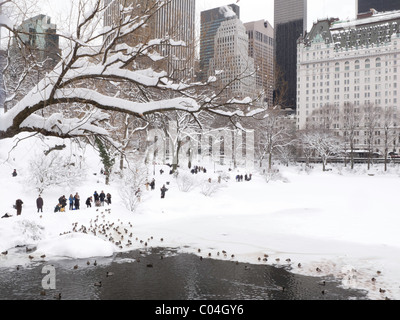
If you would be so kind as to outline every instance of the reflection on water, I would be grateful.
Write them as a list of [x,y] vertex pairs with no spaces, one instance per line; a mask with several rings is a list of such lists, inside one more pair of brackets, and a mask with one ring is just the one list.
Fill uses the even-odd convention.
[[[181,254],[171,249],[153,248],[145,253],[137,251],[116,254],[113,258],[106,258],[37,262],[26,268],[0,269],[0,299],[26,299],[33,300],[54,299],[54,295],[61,293],[63,300],[171,300],[286,300],[290,299],[303,300],[319,300],[366,299],[366,293],[362,291],[346,290],[338,287],[339,283],[331,279],[325,278],[327,284],[321,285],[322,278],[310,277],[295,275],[282,268],[277,268],[264,265],[252,265],[230,261],[207,259],[200,260],[198,256],[191,254]],[[46,290],[46,295],[41,294],[42,288],[41,283],[45,274],[41,274],[43,266],[53,264],[56,270],[56,290]],[[107,276],[107,272],[112,272],[112,276]],[[93,284],[101,282],[101,287]],[[92,265],[96,259],[97,266]]]

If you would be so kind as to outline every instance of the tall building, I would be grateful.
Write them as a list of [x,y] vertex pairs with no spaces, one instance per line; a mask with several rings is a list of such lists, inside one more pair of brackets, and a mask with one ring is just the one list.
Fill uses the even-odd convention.
[[[155,11],[152,17],[146,22],[146,26],[141,28],[140,32],[136,32],[130,37],[125,38],[125,42],[133,46],[139,43],[146,43],[150,40],[157,39],[165,39],[169,38],[175,41],[181,41],[184,45],[180,46],[162,45],[158,46],[157,50],[161,54],[166,57],[163,68],[172,76],[179,79],[194,76],[195,56],[195,0],[173,0],[158,9],[150,9]],[[154,8],[159,0],[105,0],[105,5],[108,6],[104,15],[104,26],[111,26],[120,21],[122,5],[132,5],[132,16],[142,16],[143,11],[149,8]]]
[[296,80],[297,82],[296,71],[297,41],[299,37],[303,35],[307,28],[307,0],[274,0],[274,19],[275,41],[275,83],[274,102],[285,107],[296,108]]
[[356,5],[356,11],[358,14],[368,12],[371,10],[369,9],[374,9],[379,12],[398,10],[400,10],[400,1],[398,0],[357,0]]
[[214,58],[215,41],[215,37],[218,30],[222,22],[231,19],[240,19],[240,7],[234,4],[229,4],[231,5],[216,8],[204,11],[201,12],[200,19],[200,70],[198,76],[200,81],[207,81],[210,59]]
[[[340,21],[336,19],[327,19],[316,22],[308,34],[298,44],[298,64],[297,75],[298,79],[297,116],[297,129],[307,129],[311,123],[318,120],[326,122],[325,128],[336,130],[336,134],[346,138],[346,117],[344,111],[350,109],[356,113],[358,119],[356,137],[358,144],[362,147],[367,142],[366,131],[363,127],[363,117],[361,111],[364,107],[373,106],[379,107],[383,110],[394,110],[392,127],[398,127],[398,123],[395,110],[400,110],[400,11],[392,11],[383,13],[374,13],[368,17],[346,21]],[[382,150],[383,122],[385,117],[381,116],[374,131],[376,148]]]
[[178,79],[182,79],[184,77],[192,78],[195,74],[195,12],[196,0],[173,0],[157,12],[155,19],[154,37],[157,39],[169,36],[174,40],[184,42],[185,46],[161,46],[161,54],[170,57],[170,67],[169,71],[173,71]]
[[51,22],[51,18],[45,15],[41,14],[24,21],[21,24],[18,28],[19,36],[26,46],[35,56],[40,61],[48,61],[47,65],[50,67],[56,65],[60,58],[59,37],[56,32],[57,26]]
[[257,93],[256,82],[256,77],[254,65],[254,59],[250,57],[248,52],[249,42],[244,25],[237,17],[221,22],[214,37],[214,55],[209,61],[208,76],[214,76],[217,72],[222,88],[225,88],[224,93],[226,99],[235,98],[242,99],[248,97],[254,98]]
[[264,101],[268,103],[268,106],[273,106],[274,72],[274,29],[268,21],[260,20],[259,21],[249,22],[244,24],[249,40],[249,56],[253,58],[256,70],[256,87],[265,91],[265,96]]

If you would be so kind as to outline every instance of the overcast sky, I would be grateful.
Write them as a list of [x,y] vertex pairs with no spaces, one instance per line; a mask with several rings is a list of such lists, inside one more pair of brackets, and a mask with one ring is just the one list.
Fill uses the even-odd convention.
[[[273,25],[274,0],[233,0],[229,1],[225,0],[196,0],[198,19],[199,21],[199,12],[205,10],[233,3],[237,3],[240,7],[242,22],[246,22],[260,20],[262,19],[267,20]],[[316,20],[328,17],[336,17],[342,19],[351,19],[355,18],[355,0],[308,0],[308,32]],[[68,3],[72,2],[68,0],[39,0],[38,3],[40,3],[44,14],[50,15],[55,23],[59,24],[59,20],[67,14],[68,10]]]

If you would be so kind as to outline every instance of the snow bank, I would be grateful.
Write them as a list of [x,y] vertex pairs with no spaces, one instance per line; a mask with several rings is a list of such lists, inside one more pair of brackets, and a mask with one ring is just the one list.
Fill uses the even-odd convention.
[[37,252],[45,254],[51,257],[66,257],[79,259],[80,258],[87,258],[100,256],[105,257],[111,256],[116,251],[116,247],[109,242],[103,240],[96,236],[78,233],[79,234],[68,234],[42,241],[38,243]]

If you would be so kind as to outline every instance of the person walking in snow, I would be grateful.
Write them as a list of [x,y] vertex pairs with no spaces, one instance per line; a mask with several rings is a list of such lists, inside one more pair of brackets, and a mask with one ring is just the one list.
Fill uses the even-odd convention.
[[99,201],[99,196],[96,190],[93,195],[94,197],[94,201],[96,201],[94,202]]
[[99,194],[100,203],[101,201],[101,206],[104,206],[104,201],[106,197],[105,193],[103,192],[105,191],[101,191],[100,196]]
[[91,202],[93,201],[92,196],[91,196],[87,198],[86,202],[87,208],[91,207]]
[[78,210],[79,210],[80,206],[80,197],[77,192],[76,195],[74,197],[74,201],[75,209]]
[[151,190],[154,190],[155,188],[155,179],[153,178],[150,184]]
[[21,199],[17,199],[15,205],[15,207],[17,211],[17,215],[21,215],[22,210],[22,206],[23,202]]
[[108,205],[112,204],[111,203],[111,194],[109,193],[108,192],[106,196]]
[[15,168],[12,174],[13,177],[16,177],[17,175],[16,169]]
[[73,210],[74,202],[74,197],[71,193],[69,197],[69,210]]
[[44,202],[42,197],[41,196],[40,194],[36,201],[37,207],[37,211],[39,214],[39,211],[43,212],[43,206]]
[[167,190],[168,192],[168,190],[165,186],[164,184],[162,188],[160,188],[161,192],[161,198],[165,198],[165,194]]

